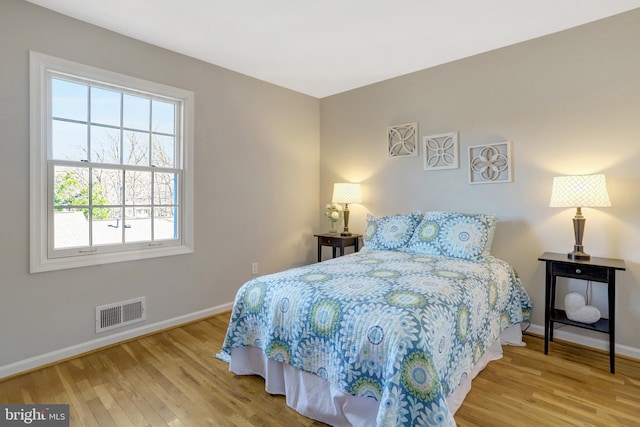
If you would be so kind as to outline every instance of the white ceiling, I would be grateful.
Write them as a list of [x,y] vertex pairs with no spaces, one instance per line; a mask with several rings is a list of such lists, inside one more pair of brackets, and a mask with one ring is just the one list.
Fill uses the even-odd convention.
[[33,3],[116,32],[303,93],[320,98],[565,29],[640,7],[640,0],[301,0],[27,0]]

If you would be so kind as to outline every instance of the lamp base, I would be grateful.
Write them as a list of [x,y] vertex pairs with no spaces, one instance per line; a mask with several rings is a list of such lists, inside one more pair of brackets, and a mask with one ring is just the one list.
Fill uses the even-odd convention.
[[584,233],[584,229],[586,220],[582,214],[581,207],[577,207],[576,214],[572,221],[573,221],[575,241],[574,247],[573,251],[567,254],[569,259],[576,260],[590,260],[590,255],[584,252],[584,246],[582,243]]
[[590,260],[590,255],[586,253],[582,250],[583,248],[581,244],[580,247],[576,246],[574,246],[574,251],[568,253],[567,255],[569,259],[576,260]]
[[351,236],[352,234],[349,230],[348,224],[349,222],[349,213],[350,213],[347,202],[345,205],[343,212],[344,222],[344,229],[342,233],[341,231],[341,236],[346,237]]

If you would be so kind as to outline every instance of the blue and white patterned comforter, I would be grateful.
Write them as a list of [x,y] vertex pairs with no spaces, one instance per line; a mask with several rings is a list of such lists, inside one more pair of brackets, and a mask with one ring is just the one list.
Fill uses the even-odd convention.
[[228,361],[233,347],[252,346],[260,347],[268,357],[322,377],[347,394],[375,398],[379,403],[377,426],[456,425],[445,399],[469,374],[474,364],[505,328],[528,318],[532,303],[515,272],[507,263],[492,257],[479,261],[398,252],[369,250],[323,262],[257,278],[246,283],[237,294],[224,345],[218,357]]

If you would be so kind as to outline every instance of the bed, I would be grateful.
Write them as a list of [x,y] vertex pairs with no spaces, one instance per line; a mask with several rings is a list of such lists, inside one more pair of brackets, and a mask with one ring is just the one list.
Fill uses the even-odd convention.
[[246,283],[237,293],[223,347],[217,357],[230,363],[230,371],[240,375],[258,374],[265,379],[267,393],[286,395],[288,405],[305,415],[331,425],[392,426],[455,425],[453,415],[470,389],[472,379],[489,361],[501,357],[501,342],[521,344],[520,323],[528,318],[532,304],[515,271],[508,263],[489,255],[496,217],[492,215],[439,212],[416,213],[368,218],[363,251],[346,256],[257,278]]

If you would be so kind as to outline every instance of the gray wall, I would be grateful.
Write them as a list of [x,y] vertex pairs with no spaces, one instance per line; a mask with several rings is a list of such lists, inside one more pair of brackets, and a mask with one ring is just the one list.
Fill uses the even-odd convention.
[[[251,277],[251,262],[258,262],[260,274],[309,263],[315,259],[315,244],[313,236],[318,224],[319,198],[319,100],[180,55],[74,20],[20,0],[2,0],[0,9],[0,201],[0,369],[32,357],[36,358],[71,347],[86,351],[86,343],[123,330],[95,334],[95,306],[142,296],[147,296],[147,319],[145,324],[132,325],[129,329],[154,325],[201,312],[211,313],[232,302],[237,289]],[[37,274],[28,274],[29,209],[28,200],[29,116],[28,55],[29,49],[116,72],[195,91],[195,254]]]
[[[544,285],[544,265],[536,260],[543,251],[566,252],[572,250],[573,240],[572,219],[575,209],[548,208],[552,179],[554,175],[606,173],[612,208],[583,209],[587,221],[584,243],[588,252],[595,256],[626,259],[628,271],[618,273],[617,322],[618,343],[640,350],[640,334],[636,331],[640,320],[640,249],[640,204],[638,194],[640,176],[640,9],[573,29],[322,99],[321,104],[321,205],[330,200],[332,183],[343,180],[363,183],[363,204],[352,206],[351,230],[363,230],[367,211],[377,215],[416,210],[444,210],[495,213],[499,218],[493,249],[495,255],[510,262],[515,266],[535,304],[532,320],[538,326],[543,325]],[[386,126],[418,121],[420,137],[459,130],[461,168],[454,170],[423,172],[421,158],[388,158],[386,152]],[[514,183],[468,185],[468,146],[512,140]],[[596,286],[594,304],[606,311],[605,294]],[[562,278],[562,287],[584,290],[584,282],[568,283]],[[608,340],[605,335],[595,333],[587,337]],[[582,330],[565,328],[586,337]]]

